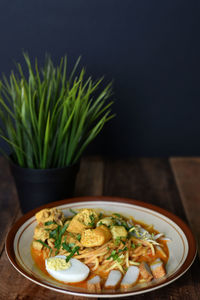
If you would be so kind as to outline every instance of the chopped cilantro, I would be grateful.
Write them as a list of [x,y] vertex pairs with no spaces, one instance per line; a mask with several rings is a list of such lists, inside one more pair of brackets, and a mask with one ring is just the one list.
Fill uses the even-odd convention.
[[115,250],[112,251],[110,255],[107,259],[108,260],[112,258],[115,262],[116,259],[118,262],[121,262],[121,260],[119,256],[119,254],[123,252],[128,250],[128,248],[126,247],[122,248],[124,249],[119,249],[118,252]]
[[103,214],[101,211],[99,215],[99,220],[102,218]]
[[119,219],[112,217],[112,219],[114,224],[113,225],[117,226],[121,226],[125,227],[126,231],[127,230],[128,232],[129,228],[127,224],[124,220],[120,219]]
[[64,225],[61,229],[61,226],[59,232],[58,237],[55,242],[55,248],[60,249],[61,245],[61,241],[62,237],[65,232],[67,227],[68,227],[68,224]]
[[75,247],[71,250],[71,252],[66,258],[66,262],[70,262],[68,261],[73,257],[76,252],[78,253],[76,254],[79,254],[78,250],[81,248],[78,246],[77,246]]
[[114,242],[117,247],[119,245],[121,241],[121,237],[117,237],[114,241]]
[[121,221],[121,226],[125,227],[125,228],[128,232],[129,228],[126,222],[125,221]]
[[66,229],[67,229],[70,223],[70,222],[66,224],[65,223]]
[[67,236],[68,235],[64,236],[64,244],[66,242]]
[[125,243],[122,239],[125,237],[119,236],[114,240],[115,245],[117,246],[122,242],[125,246]]
[[59,231],[61,226],[59,224],[58,227],[50,232],[49,234],[49,238],[52,238],[56,240],[58,237]]
[[114,258],[112,257],[116,255],[116,250],[114,250],[110,253],[112,254],[106,259],[109,260],[110,258]]
[[127,247],[122,248],[124,249],[120,249],[119,248],[118,253],[125,251],[129,250],[128,249]]
[[120,259],[116,250],[114,250],[110,253],[112,254],[106,259],[108,260],[112,258],[114,261],[117,260],[119,262],[122,260]]
[[62,245],[63,249],[71,253],[72,252],[72,248],[76,245],[74,243],[70,243],[68,244],[66,242],[62,243]]
[[120,214],[116,213],[112,214],[118,217],[118,218],[122,218]]
[[76,237],[79,242],[80,242],[81,238],[81,234],[77,234],[77,237]]
[[56,224],[56,222],[54,221],[48,221],[43,224],[46,226],[50,226],[48,225]]
[[47,244],[44,242],[40,240],[35,240],[40,243],[45,247],[49,249],[51,249],[51,247]]
[[65,232],[68,226],[68,224],[67,224],[63,226],[60,232],[61,237]]
[[88,223],[89,226],[94,227],[95,225],[95,218],[94,214],[92,214],[88,217],[90,218],[91,222]]
[[49,252],[49,257],[51,257],[52,251],[54,249],[51,248]]
[[134,243],[131,243],[131,248],[135,249],[135,247],[136,247]]

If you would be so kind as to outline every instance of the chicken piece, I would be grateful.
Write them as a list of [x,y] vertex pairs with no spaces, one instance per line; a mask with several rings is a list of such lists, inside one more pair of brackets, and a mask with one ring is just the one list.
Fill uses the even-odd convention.
[[42,251],[43,246],[40,242],[34,241],[32,243],[32,247],[35,249],[40,251],[41,249]]
[[126,238],[128,234],[127,230],[122,226],[113,226],[111,229],[111,234],[112,232],[113,239],[122,238],[122,239],[126,239]]
[[151,280],[153,277],[151,270],[149,266],[146,262],[142,262],[139,267],[140,273],[143,278],[148,282],[151,281]]
[[43,228],[45,227],[42,227],[39,225],[38,224],[35,228],[34,233],[34,237],[32,237],[36,240],[40,240],[44,242],[45,240],[49,238],[49,233]]
[[158,279],[164,277],[166,274],[166,272],[162,261],[159,258],[155,260],[150,266],[152,273],[155,279]]
[[96,275],[98,276],[96,276],[91,279],[87,281],[87,285],[88,291],[92,293],[101,292],[101,280],[100,276]]
[[122,276],[121,272],[118,270],[111,270],[105,283],[105,289],[115,289],[119,286]]
[[121,289],[126,289],[124,290],[128,289],[136,284],[139,276],[139,268],[135,266],[130,266],[127,271],[122,280],[121,285]]
[[84,230],[88,228],[92,228],[95,226],[98,219],[98,216],[94,209],[83,209],[76,215],[75,215],[69,224],[67,231],[73,233],[80,233]]
[[113,225],[114,223],[112,217],[107,217],[103,218],[97,222],[97,226],[104,225],[108,226],[108,227]]
[[109,229],[104,225],[102,225],[94,229],[87,229],[82,232],[81,237],[81,244],[85,247],[91,247],[100,246],[104,244],[109,241],[112,237],[112,236]]
[[[47,222],[54,221],[58,224],[62,226],[65,218],[63,212],[61,210],[54,208],[50,208],[52,209],[44,209],[38,212],[35,216],[38,223],[39,224],[45,224]],[[47,227],[50,228],[52,227]]]

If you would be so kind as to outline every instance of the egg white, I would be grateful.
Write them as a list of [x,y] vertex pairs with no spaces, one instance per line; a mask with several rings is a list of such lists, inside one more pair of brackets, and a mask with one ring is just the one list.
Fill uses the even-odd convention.
[[[71,258],[69,262],[70,262],[71,266],[68,268],[64,270],[53,270],[48,268],[47,261],[49,259],[45,259],[45,266],[48,273],[54,278],[60,281],[71,283],[80,282],[84,280],[88,277],[90,271],[88,267],[85,264],[78,260],[73,258]],[[49,258],[51,259],[60,258],[66,259],[66,256],[62,255],[58,255],[54,257]]]

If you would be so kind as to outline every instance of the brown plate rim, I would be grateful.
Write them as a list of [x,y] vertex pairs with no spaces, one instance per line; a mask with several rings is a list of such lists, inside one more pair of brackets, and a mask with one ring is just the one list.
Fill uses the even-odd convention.
[[[10,262],[15,268],[19,272],[24,276],[33,282],[47,288],[49,288],[55,291],[80,296],[93,297],[120,296],[128,296],[145,292],[149,292],[153,290],[157,289],[161,286],[169,284],[184,274],[189,268],[192,264],[196,256],[197,250],[197,244],[192,232],[188,226],[184,221],[174,214],[158,206],[148,203],[128,198],[108,196],[86,196],[82,197],[77,197],[71,198],[49,203],[41,206],[32,210],[21,217],[11,228],[7,235],[5,245],[6,253],[8,258]],[[15,257],[14,248],[14,239],[17,232],[20,227],[29,219],[35,215],[35,213],[42,209],[47,208],[55,207],[76,202],[87,202],[94,202],[98,201],[107,202],[114,202],[125,203],[135,205],[141,207],[146,208],[159,213],[167,217],[176,223],[183,231],[187,239],[188,243],[188,254],[183,264],[176,272],[171,275],[163,282],[158,283],[152,287],[146,287],[136,291],[119,291],[114,294],[112,293],[106,292],[106,294],[92,294],[87,292],[71,291],[67,289],[63,289],[59,287],[53,287],[47,283],[43,283],[35,277],[31,275],[22,268],[17,262]]]

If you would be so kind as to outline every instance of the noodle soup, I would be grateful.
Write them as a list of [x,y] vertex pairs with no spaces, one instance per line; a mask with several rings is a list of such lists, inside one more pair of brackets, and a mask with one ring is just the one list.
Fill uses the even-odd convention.
[[[86,288],[92,292],[100,292],[104,289],[128,289],[136,284],[158,279],[163,278],[166,274],[165,268],[169,255],[167,244],[168,240],[164,235],[155,230],[152,225],[148,225],[142,222],[137,221],[132,217],[127,217],[114,212],[110,214],[92,209],[81,209],[73,212],[74,216],[66,218],[60,210],[54,208],[52,209],[44,209],[36,214],[37,224],[35,230],[31,249],[32,257],[39,268],[44,272],[55,279],[60,280],[73,285]],[[74,281],[83,266],[75,267],[76,259],[88,268],[82,280],[78,282]],[[65,262],[73,263],[65,269],[59,269],[58,262],[67,263]],[[51,261],[54,266],[49,269],[47,264]]]

